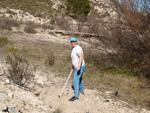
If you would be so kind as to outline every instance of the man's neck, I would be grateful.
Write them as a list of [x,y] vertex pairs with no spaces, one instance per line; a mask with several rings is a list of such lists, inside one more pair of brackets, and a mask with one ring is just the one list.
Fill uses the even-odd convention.
[[74,48],[78,45],[73,46],[75,47],[71,47]]

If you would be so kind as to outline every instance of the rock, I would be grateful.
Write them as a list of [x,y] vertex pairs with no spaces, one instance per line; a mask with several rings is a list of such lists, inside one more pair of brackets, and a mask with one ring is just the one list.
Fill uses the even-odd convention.
[[3,93],[0,93],[0,100],[1,102],[7,100],[7,95]]
[[14,96],[12,92],[8,92],[8,96],[9,98],[13,98]]
[[106,101],[105,99],[105,102],[109,102],[111,101],[107,99]]
[[110,95],[114,93],[111,91],[106,91],[105,93],[106,95]]

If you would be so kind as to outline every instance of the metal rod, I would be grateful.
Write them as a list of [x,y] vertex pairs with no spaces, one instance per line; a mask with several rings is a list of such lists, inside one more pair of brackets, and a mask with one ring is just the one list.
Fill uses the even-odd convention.
[[57,96],[61,97],[63,93],[68,82],[73,71],[73,68],[70,73],[64,86],[60,95]]

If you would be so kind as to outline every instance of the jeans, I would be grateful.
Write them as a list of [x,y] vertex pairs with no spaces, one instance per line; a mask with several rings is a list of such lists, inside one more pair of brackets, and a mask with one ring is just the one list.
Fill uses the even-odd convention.
[[74,88],[75,92],[74,90],[74,96],[77,98],[79,98],[79,91],[82,93],[84,93],[83,89],[84,89],[82,77],[82,74],[85,70],[85,66],[86,65],[82,66],[80,70],[78,72],[76,68],[75,71],[73,81]]

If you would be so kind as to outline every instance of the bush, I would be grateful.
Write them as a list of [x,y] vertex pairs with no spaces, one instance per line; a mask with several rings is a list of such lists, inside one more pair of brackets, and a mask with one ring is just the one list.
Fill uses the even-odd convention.
[[40,26],[41,25],[31,21],[26,21],[28,22],[23,22],[26,26],[34,28],[36,28]]
[[9,41],[8,40],[6,37],[0,37],[0,47],[8,44]]
[[54,30],[54,27],[50,25],[42,25],[43,30],[44,29],[47,29]]
[[[101,43],[96,43],[90,42],[92,43],[103,51],[102,57],[103,59],[101,64],[105,64],[101,67],[114,67],[116,71],[117,70],[120,70],[118,71],[119,73],[121,69],[122,70],[128,71],[129,73],[133,73],[133,75],[138,75],[144,77],[150,77],[150,36],[148,32],[143,31],[140,32],[136,30],[128,31],[123,31],[121,28],[117,27],[110,27],[108,30],[102,29],[104,25],[99,25],[100,21],[95,21],[97,20],[92,21],[88,20],[90,26],[91,32],[95,34],[100,42]],[[107,31],[111,31],[111,35],[108,34]]]
[[5,20],[3,17],[1,20],[0,18],[0,29],[3,30],[11,30],[11,27],[9,23],[9,20]]
[[143,77],[150,77],[150,72],[149,67],[150,69],[150,60],[149,62],[150,56],[150,42],[149,40],[150,38],[148,34],[147,35],[143,35],[143,37],[141,38],[138,32],[123,32],[115,31],[115,28],[113,32],[113,37],[112,37],[107,40],[108,39],[104,39],[108,41],[108,42],[109,43],[104,43],[108,48],[109,49],[113,50],[113,52],[108,52],[109,58],[108,56],[109,61],[119,69],[129,70],[129,71],[137,74]]
[[48,55],[47,56],[47,57],[45,61],[45,64],[47,64],[51,66],[53,66],[55,62],[55,57],[53,53],[52,52]]
[[62,113],[62,112],[59,108],[57,109],[52,113]]
[[11,20],[7,18],[0,18],[0,29],[5,30],[3,29],[7,30],[11,30],[11,27],[19,27],[19,23],[15,20]]
[[23,86],[27,85],[27,83],[29,83],[34,76],[32,73],[31,68],[27,60],[22,57],[20,57],[20,56],[16,54],[16,49],[12,48],[10,48],[9,49],[8,48],[9,54],[6,58],[7,62],[10,66],[8,70],[10,75],[8,77],[10,80],[18,85]]
[[29,33],[34,34],[38,32],[32,27],[25,27],[24,31],[27,33]]
[[141,38],[138,32],[131,32],[125,33],[121,32],[119,35],[119,32],[115,38],[117,38],[116,43],[114,40],[114,44],[115,42],[117,46],[118,44],[118,49],[116,54],[114,56],[116,60],[117,65],[121,66],[122,68],[131,70],[131,71],[136,73],[141,76],[148,77],[150,77],[150,69],[149,71],[150,65],[150,60],[149,62],[150,56],[150,43],[149,39],[150,39],[149,35],[145,33],[142,38]]
[[68,13],[74,17],[81,16],[87,16],[90,11],[90,1],[88,0],[67,0],[67,12],[68,10],[67,14]]
[[70,24],[68,20],[65,16],[59,16],[56,20],[57,25],[63,30],[70,30]]

